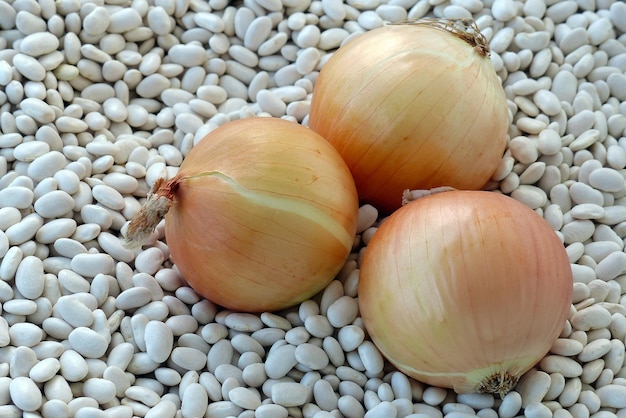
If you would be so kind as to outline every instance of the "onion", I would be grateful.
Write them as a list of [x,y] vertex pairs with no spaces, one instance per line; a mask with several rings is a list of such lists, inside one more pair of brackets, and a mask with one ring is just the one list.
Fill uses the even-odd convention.
[[543,358],[562,331],[571,308],[573,280],[570,264],[563,244],[545,220],[520,202],[495,192],[479,191],[449,191],[420,198],[407,204],[386,218],[367,246],[360,269],[359,306],[366,329],[379,350],[400,370],[416,379],[435,386],[453,388],[457,393],[480,392],[506,394],[516,383],[521,375]]
[[354,177],[360,199],[388,213],[400,207],[402,191],[406,189],[429,189],[443,185],[463,189],[482,189],[496,169],[506,146],[509,118],[505,94],[491,62],[487,42],[474,25],[467,26],[465,21],[423,20],[413,24],[394,24],[374,29],[353,39],[343,46],[324,64],[314,88],[308,125],[334,145],[347,163]]
[[160,180],[155,184],[147,202],[126,230],[126,246],[135,246],[151,232],[165,212],[165,236],[171,257],[187,282],[201,295],[222,306],[234,310],[255,312],[276,310],[294,305],[318,292],[330,282],[343,265],[354,243],[358,211],[358,200],[353,180],[343,160],[330,144],[313,131],[296,123],[270,118],[249,118],[228,123],[211,132],[192,149],[173,178]]

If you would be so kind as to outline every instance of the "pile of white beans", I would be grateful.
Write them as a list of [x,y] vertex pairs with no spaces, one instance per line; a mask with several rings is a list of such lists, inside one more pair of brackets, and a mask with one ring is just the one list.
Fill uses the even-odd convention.
[[[221,0],[1,0],[0,15],[0,417],[153,418],[185,417],[293,418],[498,417],[626,417],[626,252],[626,4],[619,0],[259,0],[229,1]],[[335,49],[352,37],[389,22],[425,17],[474,18],[491,45],[493,64],[504,85],[512,118],[508,148],[490,186],[514,197],[542,214],[565,243],[574,274],[574,298],[570,319],[548,355],[503,400],[488,394],[458,394],[411,380],[388,365],[364,332],[357,305],[358,264],[365,244],[375,231],[378,211],[367,204],[360,209],[358,243],[341,273],[320,295],[285,312],[255,315],[222,310],[190,289],[168,259],[168,249],[160,226],[147,246],[134,252],[122,247],[120,238],[128,220],[137,212],[156,178],[173,175],[192,146],[211,130],[230,120],[267,114],[306,124],[311,94],[319,70]]]

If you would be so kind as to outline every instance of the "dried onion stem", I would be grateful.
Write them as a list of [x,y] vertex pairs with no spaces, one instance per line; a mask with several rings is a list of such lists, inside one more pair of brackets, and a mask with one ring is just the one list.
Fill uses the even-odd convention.
[[168,181],[164,178],[159,178],[153,186],[147,197],[147,201],[142,206],[138,212],[131,220],[128,225],[123,242],[124,247],[130,249],[136,249],[141,247],[149,236],[165,216],[174,203],[174,193],[179,181],[176,177]]
[[451,33],[463,40],[473,47],[474,51],[485,57],[490,56],[490,51],[487,40],[481,32],[474,20],[470,18],[452,19],[423,18],[418,20],[406,20],[393,24],[406,25],[412,25],[425,26]]

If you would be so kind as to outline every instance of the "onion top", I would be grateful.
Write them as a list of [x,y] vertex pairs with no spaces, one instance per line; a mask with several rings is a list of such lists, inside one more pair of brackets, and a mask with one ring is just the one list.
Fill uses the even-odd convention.
[[360,199],[388,213],[400,207],[402,192],[406,189],[429,189],[441,186],[450,186],[460,189],[482,189],[496,169],[506,146],[509,116],[505,94],[491,62],[487,43],[474,24],[464,21],[438,20],[423,20],[409,24],[392,24],[361,34],[340,48],[324,65],[314,88],[308,125],[334,145],[347,163],[354,177]]

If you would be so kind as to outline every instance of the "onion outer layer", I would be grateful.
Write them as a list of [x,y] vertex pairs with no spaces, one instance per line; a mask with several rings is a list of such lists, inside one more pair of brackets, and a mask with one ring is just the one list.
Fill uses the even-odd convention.
[[400,370],[419,380],[432,385],[451,388],[460,393],[472,392],[507,393],[516,383],[521,375],[541,360],[561,333],[570,312],[573,280],[570,263],[563,245],[547,222],[523,204],[507,196],[485,191],[450,191],[420,198],[401,208],[384,221],[367,246],[360,271],[359,306],[366,329],[384,356]]
[[183,162],[176,176],[157,185],[152,200],[167,202],[168,210],[165,216],[165,234],[171,257],[189,285],[206,298],[228,309],[253,312],[270,311],[292,306],[322,290],[335,276],[345,262],[354,242],[358,212],[358,200],[353,180],[343,160],[330,144],[313,131],[296,123],[273,118],[258,117],[230,122],[211,132],[193,148]]
[[308,125],[334,145],[347,163],[354,177],[360,199],[385,212],[390,212],[400,207],[402,191],[406,189],[429,189],[443,185],[463,189],[482,189],[489,180],[497,167],[506,146],[509,117],[505,94],[488,55],[487,43],[479,32],[463,32],[448,21],[418,21],[417,24],[392,24],[372,30],[358,36],[340,48],[323,66],[313,92]]

